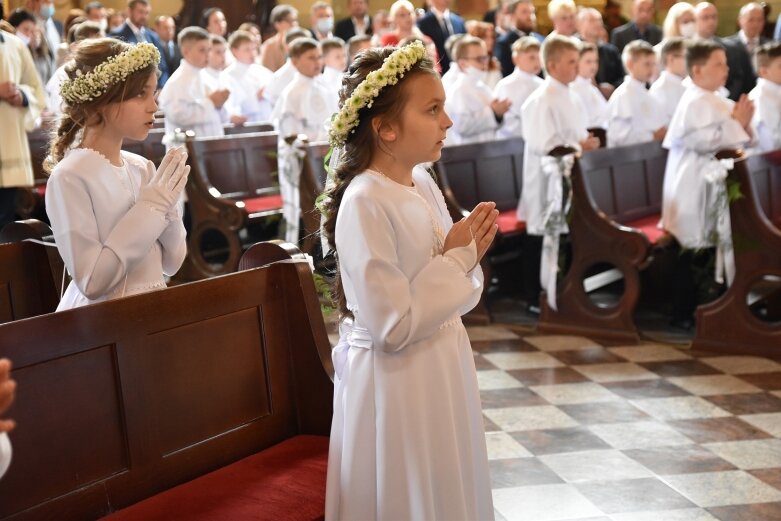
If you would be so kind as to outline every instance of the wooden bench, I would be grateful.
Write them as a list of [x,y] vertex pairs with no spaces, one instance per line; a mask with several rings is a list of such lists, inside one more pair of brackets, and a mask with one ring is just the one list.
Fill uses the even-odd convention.
[[182,273],[186,278],[197,279],[235,271],[245,244],[276,234],[276,230],[251,229],[250,225],[268,223],[267,218],[276,217],[276,223],[281,219],[282,203],[276,178],[277,164],[277,135],[274,131],[212,138],[187,138],[187,145],[191,170],[186,189],[192,226],[188,239],[188,256]]
[[47,220],[44,203],[45,192],[48,176],[44,171],[43,164],[49,152],[50,135],[56,124],[55,120],[45,118],[41,120],[40,126],[27,133],[34,178],[34,186],[21,188],[17,191],[16,212],[19,219],[28,219],[32,218]]
[[[730,212],[736,269],[735,279],[724,294],[718,299],[696,309],[696,331],[692,347],[700,350],[769,356],[777,356],[781,340],[781,231],[778,226],[779,194],[778,187],[781,180],[781,151],[775,151],[737,162],[727,181],[739,183],[743,197],[731,202]],[[768,316],[762,321],[753,311],[764,302]],[[776,224],[769,220],[776,217]]]
[[[486,323],[491,320],[486,298],[492,275],[498,267],[520,259],[522,238],[525,234],[525,223],[517,221],[516,212],[523,184],[522,176],[524,143],[520,137],[495,141],[453,146],[443,148],[441,158],[433,165],[454,222],[465,216],[481,201],[495,201],[500,214],[498,220],[499,230],[494,243],[482,263],[485,279],[483,295],[477,307],[467,316],[469,320]],[[518,274],[511,271],[506,278],[499,272],[500,286],[512,285]]]
[[301,238],[300,245],[302,251],[314,257],[318,261],[328,252],[320,252],[320,235],[319,235],[321,215],[316,206],[317,199],[323,191],[325,187],[327,173],[324,166],[324,160],[331,146],[326,142],[307,144],[299,186],[301,214],[302,218]]
[[0,518],[18,521],[45,519],[93,519],[119,510],[114,519],[263,520],[322,519],[333,387],[322,361],[330,359],[330,350],[308,264],[281,263],[225,276],[2,325],[0,329],[0,357],[9,357],[14,363],[13,377],[18,383],[17,401],[8,413],[19,425],[11,435],[15,458],[0,487]]

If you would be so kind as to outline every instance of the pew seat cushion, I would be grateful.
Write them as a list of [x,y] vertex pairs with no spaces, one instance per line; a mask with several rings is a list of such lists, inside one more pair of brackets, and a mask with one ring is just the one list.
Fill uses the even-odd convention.
[[517,209],[513,209],[500,212],[497,218],[498,230],[501,234],[519,233],[525,231],[526,227],[525,221],[519,221],[517,218]]
[[279,210],[282,209],[283,204],[281,195],[277,194],[275,195],[271,195],[245,199],[242,200],[245,206],[246,211],[250,214]]
[[322,436],[299,435],[244,459],[156,495],[117,512],[107,518],[112,521],[159,521],[182,520],[195,521],[242,520],[265,521],[311,521],[324,519],[326,478],[329,438]]
[[45,198],[46,189],[47,185],[46,183],[41,183],[43,184],[37,184],[34,186],[34,190],[41,198]]
[[659,240],[667,232],[657,226],[661,219],[661,214],[654,214],[625,223],[626,226],[638,229],[648,238],[651,244],[656,244]]

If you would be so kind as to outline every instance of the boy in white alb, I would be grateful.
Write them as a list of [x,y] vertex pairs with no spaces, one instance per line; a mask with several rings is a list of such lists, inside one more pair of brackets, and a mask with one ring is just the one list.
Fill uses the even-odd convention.
[[178,42],[182,55],[181,64],[168,80],[162,90],[159,97],[160,108],[165,114],[166,138],[170,148],[175,129],[191,130],[199,137],[224,136],[223,124],[219,112],[231,93],[226,89],[209,89],[207,85],[208,81],[205,77],[204,69],[207,65],[210,42],[208,33],[200,27],[187,27],[178,34]]
[[595,80],[599,67],[599,58],[597,48],[594,44],[582,41],[580,49],[580,58],[578,68],[578,75],[571,85],[571,89],[582,99],[587,117],[587,129],[598,128],[607,129],[607,101],[597,86]]
[[756,108],[753,123],[757,131],[758,149],[763,152],[781,149],[781,43],[774,42],[761,46],[756,53],[756,67],[759,77],[756,87],[749,93],[749,97],[754,103]]
[[[499,99],[509,99],[511,103],[509,109],[504,115],[503,122],[497,132],[498,138],[522,137],[522,109],[523,105],[530,95],[544,82],[538,75],[541,71],[540,50],[540,44],[536,38],[529,36],[524,36],[515,41],[512,46],[512,58],[515,69],[510,75],[499,81],[494,91],[494,98]],[[450,70],[454,70],[452,64]]]
[[648,90],[651,95],[663,109],[665,120],[665,126],[669,125],[675,110],[686,88],[683,82],[687,75],[684,54],[684,39],[679,37],[672,37],[664,41],[661,47],[661,60],[663,69],[659,77]]
[[227,42],[222,36],[210,34],[210,41],[211,45],[208,56],[207,65],[204,71],[206,76],[210,78],[215,82],[219,82],[221,73],[225,69],[226,65]]
[[489,58],[485,44],[481,39],[466,35],[454,45],[454,59],[459,65],[462,72],[448,89],[445,109],[453,121],[453,126],[448,134],[446,141],[447,145],[470,143],[493,140],[504,116],[511,104],[510,99],[495,99],[491,90],[483,81]]
[[627,145],[663,139],[666,131],[662,107],[658,103],[648,92],[646,85],[652,78],[655,68],[655,53],[652,46],[643,40],[637,40],[627,44],[623,51],[622,56],[625,68],[628,72],[624,82],[615,90],[608,103],[608,121],[607,142],[610,147]]
[[716,254],[715,233],[721,233],[717,228],[718,216],[712,213],[718,209],[712,197],[718,187],[718,180],[709,180],[708,174],[712,174],[719,165],[714,156],[719,150],[746,147],[752,139],[751,121],[754,113],[753,103],[743,94],[737,103],[724,98],[716,92],[726,83],[728,69],[725,50],[719,43],[704,40],[688,43],[686,50],[686,66],[693,83],[686,91],[676,110],[663,144],[669,150],[663,186],[662,226],[675,237],[682,250],[677,258],[673,282],[673,325],[687,329],[693,325],[693,316],[697,303],[698,290],[694,277],[694,267],[699,266],[701,270],[712,263]]
[[[282,92],[288,85],[292,81],[296,71],[289,56],[282,66],[275,71],[265,90],[265,96],[274,106]],[[295,39],[311,37],[306,30],[296,27],[287,32],[285,38],[287,50]]]
[[525,141],[523,174],[523,188],[518,210],[518,219],[526,222],[529,239],[529,251],[524,260],[523,279],[528,311],[533,314],[539,313],[538,301],[541,288],[540,279],[540,262],[545,231],[544,213],[546,208],[549,179],[542,167],[542,159],[556,147],[569,146],[584,151],[599,148],[599,140],[587,131],[586,114],[580,99],[569,87],[578,74],[579,46],[577,41],[567,36],[555,35],[547,37],[542,47],[542,55],[547,77],[539,88],[534,91],[523,106],[522,115],[523,137]]
[[265,90],[273,75],[270,70],[255,62],[257,47],[256,41],[250,32],[238,30],[231,34],[229,45],[235,60],[222,73],[222,83],[229,87],[232,93],[227,109],[230,116],[239,115],[244,116],[249,122],[269,122],[273,106],[266,94]]
[[339,92],[341,88],[343,75],[346,69],[347,61],[347,51],[344,41],[339,38],[334,37],[325,39],[320,42],[320,46],[323,58],[323,72],[319,79],[321,83],[329,94],[335,101],[338,106]]

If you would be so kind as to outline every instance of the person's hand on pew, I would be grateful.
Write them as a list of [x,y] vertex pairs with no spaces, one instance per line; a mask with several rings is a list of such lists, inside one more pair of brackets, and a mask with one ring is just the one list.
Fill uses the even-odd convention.
[[584,140],[579,143],[583,152],[585,152],[598,149],[600,146],[600,142],[598,137],[594,136],[593,132],[588,134],[590,135]]
[[509,109],[512,103],[510,99],[496,99],[492,100],[490,106],[496,117],[500,119],[504,116]]
[[654,132],[653,135],[654,140],[659,141],[663,141],[666,135],[667,131],[667,127],[661,127]]
[[217,109],[221,108],[227,100],[231,92],[227,89],[218,89],[209,94],[208,96]]
[[247,117],[242,115],[233,115],[231,116],[230,117],[230,122],[235,125],[242,125],[246,123],[247,121]]
[[[14,400],[16,385],[15,381],[10,378],[11,362],[7,359],[0,359],[0,417],[6,412]],[[0,433],[9,432],[15,427],[15,422],[9,419],[7,420],[0,420]]]
[[477,249],[477,259],[476,266],[480,261],[493,241],[498,229],[496,222],[499,213],[494,202],[480,202],[473,210],[470,215],[455,223],[445,239],[443,253],[455,248],[468,246],[474,239]]
[[177,202],[186,183],[190,168],[186,163],[188,153],[182,146],[169,150],[160,165],[154,173],[141,188],[139,194],[139,201],[144,201],[153,207],[166,214]]
[[746,131],[750,133],[750,125],[755,111],[754,103],[748,98],[746,94],[742,94],[733,107],[732,118],[739,122]]
[[262,100],[264,96],[264,94],[265,86],[258,89],[258,90],[256,94],[258,100]]

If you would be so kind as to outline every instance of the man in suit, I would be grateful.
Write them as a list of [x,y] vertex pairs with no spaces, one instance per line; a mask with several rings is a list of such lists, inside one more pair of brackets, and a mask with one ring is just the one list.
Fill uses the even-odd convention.
[[[151,43],[157,47],[162,57],[166,55],[166,51],[159,38],[155,32],[145,28],[148,22],[151,9],[149,0],[129,0],[128,5],[128,15],[126,21],[118,28],[110,33],[109,36],[115,38],[134,44],[143,42],[147,42]],[[162,88],[169,76],[166,60],[162,58],[159,65],[160,75],[158,79],[158,87]]]
[[316,1],[310,8],[310,32],[315,40],[321,41],[333,37],[334,21],[333,9],[330,5],[323,1]]
[[737,33],[731,36],[724,38],[724,40],[744,49],[748,54],[753,64],[754,51],[760,46],[771,41],[767,37],[763,36],[765,21],[764,10],[761,4],[754,2],[750,2],[742,7],[739,13],[738,22],[740,29]]
[[536,18],[535,9],[532,0],[512,0],[507,7],[510,14],[511,20],[510,30],[498,38],[495,46],[494,53],[500,63],[503,76],[507,76],[511,74],[515,67],[512,60],[512,47],[513,43],[522,37],[530,35],[535,37],[540,43],[544,38],[539,34],[532,31],[536,26]]
[[632,19],[627,23],[613,30],[611,36],[611,42],[621,53],[626,45],[632,41],[640,39],[646,41],[652,45],[656,45],[662,41],[662,31],[660,27],[652,23],[654,12],[654,5],[652,0],[634,0],[632,10]]
[[450,67],[451,59],[448,55],[445,48],[445,43],[448,38],[455,34],[462,34],[466,33],[465,23],[463,18],[449,10],[449,6],[450,0],[431,0],[431,9],[417,23],[418,28],[426,35],[432,39],[437,49],[437,52],[440,59],[441,70],[443,75]]
[[372,26],[371,19],[368,14],[368,0],[348,0],[348,9],[350,16],[337,22],[333,31],[333,35],[347,41],[354,36],[372,35]]
[[176,32],[175,23],[172,17],[168,16],[159,16],[155,19],[154,30],[157,34],[161,42],[164,51],[161,56],[166,62],[167,69],[170,77],[179,66],[182,56],[176,40]]
[[744,46],[737,44],[729,39],[716,37],[716,32],[718,25],[718,10],[711,2],[701,2],[695,6],[696,38],[715,41],[721,44],[725,49],[729,71],[726,87],[729,92],[729,98],[736,101],[740,98],[741,94],[748,94],[756,83],[756,77],[753,70],[752,62]]
[[581,8],[578,12],[576,19],[578,34],[582,41],[594,44],[597,48],[599,60],[599,68],[597,73],[596,80],[601,92],[607,97],[611,95],[614,89],[622,83],[625,76],[625,73],[620,54],[615,46],[600,40],[602,34],[603,22],[601,13],[593,8]]

